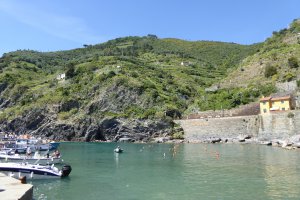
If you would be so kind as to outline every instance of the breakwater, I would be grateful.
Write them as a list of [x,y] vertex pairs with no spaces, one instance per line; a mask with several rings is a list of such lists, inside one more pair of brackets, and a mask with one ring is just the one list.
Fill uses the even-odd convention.
[[32,200],[33,194],[33,185],[29,184],[23,184],[18,180],[8,176],[2,173],[0,173],[0,199],[3,200],[16,200],[14,199],[23,200]]
[[300,134],[300,111],[296,111],[280,112],[262,115],[240,116],[235,117],[213,118],[194,119],[180,120],[176,120],[175,123],[179,124],[183,128],[185,135],[185,140],[189,142],[199,142],[206,141],[212,138],[219,138],[226,139],[239,138],[242,136],[250,136],[259,140],[268,140],[279,139],[283,140],[288,138],[292,136]]

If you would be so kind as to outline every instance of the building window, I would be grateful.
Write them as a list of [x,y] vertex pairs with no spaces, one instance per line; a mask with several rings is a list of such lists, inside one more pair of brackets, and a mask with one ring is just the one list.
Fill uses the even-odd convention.
[[282,104],[285,102],[282,100],[281,103]]
[[265,109],[263,109],[263,112],[266,113],[268,111]]
[[266,105],[266,102],[263,102],[263,105]]
[[286,109],[283,107],[282,110],[283,111]]

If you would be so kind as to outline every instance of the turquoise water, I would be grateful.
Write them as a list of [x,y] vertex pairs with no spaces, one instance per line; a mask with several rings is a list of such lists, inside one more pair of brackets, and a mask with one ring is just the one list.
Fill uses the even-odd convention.
[[60,149],[65,161],[72,165],[73,170],[68,178],[56,180],[42,180],[30,182],[34,185],[34,199],[53,199],[58,200],[63,199],[70,200],[82,199],[89,200],[103,199],[122,200],[156,200],[160,199],[169,200],[215,199],[221,200],[244,199],[300,199],[300,151],[291,151],[259,145],[217,144],[210,145],[206,144],[120,144],[126,151],[121,154],[117,154],[112,151],[117,145],[113,143],[62,143]]

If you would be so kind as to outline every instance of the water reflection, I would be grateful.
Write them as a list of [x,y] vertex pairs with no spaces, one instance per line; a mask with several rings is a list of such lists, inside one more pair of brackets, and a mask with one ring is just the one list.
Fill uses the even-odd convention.
[[114,153],[116,166],[118,167],[119,165],[119,153]]
[[192,185],[192,188],[187,188],[187,192],[191,193],[195,193],[201,198],[211,197],[213,199],[237,199],[236,197],[242,195],[242,199],[300,199],[300,181],[299,152],[295,151],[288,151],[281,149],[257,145],[233,145],[227,144],[223,145],[199,144],[185,144],[183,150],[183,181]]
[[300,194],[300,177],[298,165],[299,165],[299,156],[294,154],[299,152],[295,152],[278,149],[275,156],[272,150],[265,151],[265,180],[267,184],[266,188],[266,192],[269,197],[279,199],[299,198]]

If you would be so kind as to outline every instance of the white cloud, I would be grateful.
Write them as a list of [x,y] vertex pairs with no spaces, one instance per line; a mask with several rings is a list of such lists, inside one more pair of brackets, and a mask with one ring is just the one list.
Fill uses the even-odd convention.
[[76,17],[63,15],[56,13],[52,13],[42,8],[29,3],[26,1],[22,2],[18,1],[18,3],[14,0],[0,0],[0,11],[3,11],[17,20],[23,23],[54,36],[65,39],[80,43],[92,43],[99,42],[104,39],[91,33],[90,29],[86,25],[83,19]]

